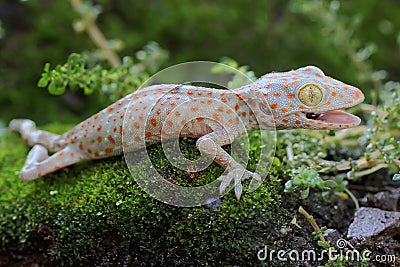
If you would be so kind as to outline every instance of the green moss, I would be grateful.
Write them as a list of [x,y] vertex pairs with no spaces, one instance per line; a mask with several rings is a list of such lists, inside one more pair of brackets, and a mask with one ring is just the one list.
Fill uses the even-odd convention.
[[[158,264],[196,264],[203,263],[246,264],[257,261],[257,251],[281,237],[277,237],[280,228],[287,219],[284,210],[280,206],[280,195],[282,188],[276,172],[272,171],[270,177],[254,192],[250,193],[245,189],[241,201],[237,201],[233,192],[229,192],[222,200],[219,205],[190,208],[180,208],[161,203],[145,193],[131,176],[123,158],[119,157],[78,164],[56,173],[29,183],[24,183],[19,180],[18,173],[24,162],[28,149],[18,135],[13,133],[6,133],[0,137],[0,234],[1,238],[0,253],[11,262],[15,262],[30,255],[39,255],[48,262],[69,264],[90,262],[100,263],[115,262],[132,264],[142,262]],[[195,180],[203,177],[205,181],[222,173],[222,168],[217,165],[213,165],[193,180],[189,173],[183,172],[176,175],[178,182],[196,184]],[[198,156],[194,140],[182,140],[181,145],[182,150],[188,158]],[[164,173],[174,173],[174,169],[166,164],[164,159],[155,160]],[[50,125],[45,129],[57,132],[68,130],[71,126]],[[161,146],[155,145],[150,148],[150,154],[160,155]]]

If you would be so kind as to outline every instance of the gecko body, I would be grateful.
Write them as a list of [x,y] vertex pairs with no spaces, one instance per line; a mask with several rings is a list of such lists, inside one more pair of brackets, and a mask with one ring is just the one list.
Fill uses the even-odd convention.
[[[234,180],[236,196],[239,198],[242,191],[240,181],[245,178],[252,177],[260,179],[259,175],[246,170],[221,148],[247,132],[259,129],[293,129],[298,128],[328,130],[335,130],[353,127],[361,123],[359,118],[342,110],[362,102],[365,98],[359,89],[324,75],[317,67],[309,66],[286,72],[266,74],[253,83],[233,90],[225,90],[195,86],[167,84],[153,85],[137,91],[123,98],[84,121],[63,135],[56,135],[45,131],[37,130],[34,121],[23,119],[11,120],[9,128],[20,133],[24,139],[32,148],[20,173],[20,178],[24,181],[30,181],[80,161],[105,158],[121,154],[126,147],[131,152],[173,136],[198,138],[196,145],[199,150],[227,169],[228,174],[222,178],[221,191]],[[48,157],[48,151],[56,152]]]

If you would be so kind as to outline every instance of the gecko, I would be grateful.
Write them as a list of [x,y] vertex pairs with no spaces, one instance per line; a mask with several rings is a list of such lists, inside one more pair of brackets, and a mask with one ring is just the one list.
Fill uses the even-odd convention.
[[[259,180],[260,176],[256,173],[247,170],[220,147],[231,144],[238,137],[255,130],[275,130],[300,128],[319,130],[338,130],[360,125],[361,118],[343,111],[364,101],[364,95],[360,89],[325,75],[323,71],[313,65],[284,72],[274,72],[266,74],[250,84],[231,90],[218,89],[186,84],[166,84],[152,85],[136,91],[117,101],[79,124],[61,136],[38,129],[33,121],[26,119],[13,119],[8,126],[13,131],[19,132],[28,146],[33,146],[19,175],[21,180],[27,182],[59,170],[67,166],[86,160],[100,159],[123,154],[124,148],[129,147],[130,151],[140,150],[169,136],[197,138],[196,146],[201,153],[211,158],[226,169],[227,174],[221,177],[220,191],[223,191],[230,183],[235,182],[235,196],[239,199],[242,192],[241,180],[252,177]],[[237,127],[241,122],[245,127]],[[48,151],[53,153],[50,157]]]

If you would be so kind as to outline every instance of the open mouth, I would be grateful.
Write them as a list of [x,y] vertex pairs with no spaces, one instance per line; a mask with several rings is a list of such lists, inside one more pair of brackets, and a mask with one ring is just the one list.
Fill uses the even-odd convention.
[[361,122],[360,118],[356,116],[341,110],[336,110],[332,111],[328,111],[321,113],[312,113],[302,112],[304,113],[306,118],[311,121],[320,121],[324,123],[337,124],[341,125],[346,124],[357,125]]

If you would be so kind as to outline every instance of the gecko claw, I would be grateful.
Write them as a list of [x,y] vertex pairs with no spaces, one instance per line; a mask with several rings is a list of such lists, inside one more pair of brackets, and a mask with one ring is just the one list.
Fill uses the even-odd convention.
[[[235,196],[239,201],[243,190],[243,187],[241,181],[251,177],[253,178],[250,184],[250,191],[254,191],[256,187],[254,186],[260,184],[262,180],[260,175],[258,173],[254,173],[246,170],[242,167],[238,167],[229,171],[227,174],[220,177],[216,180],[220,180],[221,182],[219,190],[221,195],[223,194],[231,183],[233,180],[234,182],[234,186]],[[256,180],[256,182],[252,181]]]

